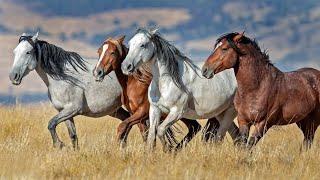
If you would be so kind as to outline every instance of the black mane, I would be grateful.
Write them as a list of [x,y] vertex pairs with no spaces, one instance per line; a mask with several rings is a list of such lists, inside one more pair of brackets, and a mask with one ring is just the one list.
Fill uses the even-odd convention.
[[[269,61],[269,56],[267,52],[267,50],[262,51],[256,40],[257,39],[253,39],[253,40],[245,36],[244,36],[240,39],[240,43],[245,44],[250,44],[258,51],[262,54],[263,58],[268,64],[272,64],[270,60]],[[240,33],[237,32],[234,32],[230,33],[224,34],[217,39],[215,44],[214,46],[215,48],[218,44],[220,42],[224,39],[230,40],[233,41],[233,38]]]
[[46,41],[39,40],[35,43],[39,44],[41,53],[40,59],[41,63],[41,67],[44,71],[46,73],[53,78],[57,80],[64,80],[70,83],[77,83],[80,81],[74,77],[69,74],[73,72],[67,70],[66,65],[70,65],[76,72],[78,72],[78,68],[84,71],[88,71],[86,64],[85,65],[86,62],[80,55],[74,52],[65,51],[65,50],[52,44],[46,42]]
[[173,78],[172,79],[176,86],[182,90],[187,93],[188,92],[186,88],[181,79],[181,75],[179,73],[178,61],[176,60],[180,59],[185,62],[191,67],[194,69],[196,68],[192,61],[188,58],[174,46],[169,42],[163,38],[161,37],[160,33],[157,32],[153,34],[149,30],[145,29],[138,29],[137,33],[143,33],[147,35],[155,45],[156,47],[156,54],[161,57],[158,59],[165,65],[168,71],[168,75]]

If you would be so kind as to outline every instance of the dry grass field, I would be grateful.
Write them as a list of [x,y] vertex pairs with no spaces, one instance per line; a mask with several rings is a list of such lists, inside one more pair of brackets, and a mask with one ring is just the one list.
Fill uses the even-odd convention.
[[58,128],[58,132],[63,140],[68,146],[62,150],[52,149],[51,138],[47,129],[48,119],[53,116],[55,112],[48,104],[33,106],[0,107],[0,178],[20,179],[65,178],[105,179],[109,178],[116,179],[257,179],[305,179],[318,179],[320,174],[320,151],[318,134],[315,140],[315,146],[307,152],[299,153],[300,145],[302,141],[302,134],[295,125],[272,128],[265,137],[251,153],[234,147],[229,137],[220,145],[202,143],[199,134],[188,147],[176,155],[163,153],[159,145],[154,153],[147,153],[144,149],[140,135],[135,127],[129,138],[128,148],[124,150],[119,149],[115,140],[115,130],[120,121],[107,117],[96,119],[81,117],[75,118],[79,138],[80,150],[76,151],[72,149],[65,125],[61,124]]

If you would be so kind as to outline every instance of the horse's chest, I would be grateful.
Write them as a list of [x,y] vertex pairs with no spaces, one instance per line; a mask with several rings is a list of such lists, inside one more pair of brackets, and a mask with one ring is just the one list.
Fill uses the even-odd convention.
[[234,101],[235,107],[240,117],[250,121],[258,121],[266,118],[268,106],[267,108],[267,99],[263,97],[256,96],[252,94],[248,94],[245,96],[241,96],[241,95],[237,93]]
[[128,103],[128,104],[132,110],[137,108],[147,100],[148,87],[149,85],[145,83],[139,81],[135,79],[131,79],[128,83],[124,93],[125,93]]
[[153,83],[151,84],[149,92],[149,98],[151,103],[161,109],[162,112],[168,113],[172,107],[182,107],[187,102],[186,99],[185,93],[181,92],[181,90],[177,87],[176,87],[172,81],[170,82],[166,81],[162,81],[158,83],[159,84]]
[[51,101],[53,105],[56,109],[62,109],[66,103],[67,104],[70,100],[70,94],[68,90],[63,88],[60,89],[56,88],[50,88],[48,93]]

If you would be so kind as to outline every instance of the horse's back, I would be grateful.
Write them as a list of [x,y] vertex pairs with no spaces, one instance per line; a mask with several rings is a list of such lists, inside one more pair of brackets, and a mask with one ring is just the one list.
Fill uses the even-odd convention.
[[88,70],[87,72],[80,72],[82,75],[81,80],[85,85],[83,89],[84,93],[84,99],[85,99],[83,103],[84,113],[83,115],[98,117],[111,114],[121,106],[121,97],[122,89],[120,85],[114,72],[111,72],[109,75],[105,76],[103,81],[99,82],[96,81],[91,72],[93,71],[95,65],[93,60],[87,60],[87,63],[86,63]]
[[303,68],[298,70],[298,72],[300,72],[307,81],[307,82],[312,89],[317,95],[320,102],[320,71],[316,69],[312,68]]
[[278,86],[281,89],[279,95],[278,99],[282,100],[283,113],[284,119],[295,122],[303,118],[308,114],[314,110],[319,105],[320,101],[320,73],[318,70],[311,68],[303,68],[295,71],[284,73],[284,81],[278,81],[283,83],[279,83]]
[[[310,86],[315,90],[320,91],[320,71],[316,69],[312,68],[300,68],[302,69],[298,69],[298,70],[286,73],[284,73],[288,76],[287,80],[292,81],[293,81],[296,79],[303,79],[303,82],[307,84],[304,85]],[[290,84],[292,83],[290,82],[289,82]],[[296,82],[291,82],[294,83]]]

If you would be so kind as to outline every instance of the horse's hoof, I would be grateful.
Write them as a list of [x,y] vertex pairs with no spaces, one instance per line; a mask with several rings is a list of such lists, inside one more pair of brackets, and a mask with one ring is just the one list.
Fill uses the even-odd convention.
[[172,150],[173,152],[175,148],[173,147],[175,146],[170,145],[167,145],[163,147],[163,152],[168,153],[172,152]]
[[120,149],[125,149],[127,147],[127,143],[123,141],[119,141],[119,145]]
[[246,149],[247,147],[247,146],[246,142],[245,142],[241,140],[235,140],[234,143],[234,145],[241,149]]
[[56,142],[58,143],[54,143],[53,147],[54,145],[54,148],[59,149],[61,149],[66,146],[65,145],[63,142]]
[[76,146],[73,146],[73,149],[77,151],[81,149],[80,148],[77,144]]

